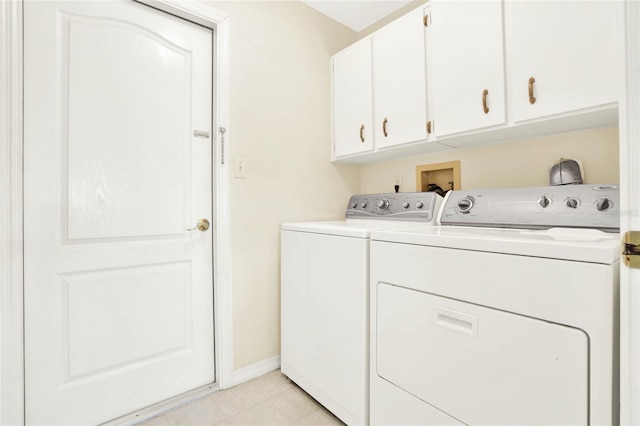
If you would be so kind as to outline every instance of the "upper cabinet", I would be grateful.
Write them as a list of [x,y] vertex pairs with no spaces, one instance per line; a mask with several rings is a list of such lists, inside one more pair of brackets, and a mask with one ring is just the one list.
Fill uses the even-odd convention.
[[431,152],[452,148],[429,140],[431,125],[428,113],[427,84],[427,69],[426,26],[428,22],[429,6],[419,8],[402,17],[370,36],[340,52],[332,57],[333,99],[333,159],[355,162],[363,162],[378,158],[387,158],[404,154]]
[[371,39],[364,39],[332,57],[333,113],[333,125],[334,157],[338,158],[354,154],[372,151],[373,147],[373,137],[372,118],[373,112],[371,62]]
[[361,162],[533,137],[574,130],[617,124],[618,76],[621,63],[621,51],[618,41],[621,2],[610,0],[603,1],[485,0],[470,1],[432,0],[425,6],[421,6],[333,57],[333,80],[334,160]]
[[393,22],[374,34],[372,38],[372,47],[374,119],[374,130],[376,147],[381,148],[427,139],[427,104],[425,30],[423,10],[419,8]]
[[512,121],[516,122],[605,105],[616,102],[618,98],[618,70],[620,58],[617,36],[618,27],[617,6],[615,1],[505,1],[505,23],[508,90]]
[[502,1],[465,1],[431,0],[432,21],[429,28],[431,53],[429,57],[432,72],[429,76],[432,99],[432,117],[434,121],[435,136],[439,137],[506,123],[506,116],[502,12]]

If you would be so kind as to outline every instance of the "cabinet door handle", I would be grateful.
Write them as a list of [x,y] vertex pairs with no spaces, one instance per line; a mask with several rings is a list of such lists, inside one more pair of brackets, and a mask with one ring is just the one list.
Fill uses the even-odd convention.
[[487,99],[488,93],[489,93],[487,89],[485,89],[482,94],[482,98],[483,110],[485,114],[488,114],[489,110],[488,106],[487,105]]
[[364,125],[363,123],[360,128],[360,138],[362,143],[366,142],[365,141],[364,134],[363,134],[365,126]]
[[426,127],[427,133],[430,134],[432,133],[432,122],[430,121],[428,121]]
[[387,137],[388,135],[387,128],[387,123],[388,121],[386,117],[385,117],[383,121],[383,125],[382,126],[384,137]]
[[529,100],[530,104],[534,104],[536,101],[536,99],[533,94],[534,94],[534,88],[535,78],[533,77],[531,77],[528,82],[528,86]]

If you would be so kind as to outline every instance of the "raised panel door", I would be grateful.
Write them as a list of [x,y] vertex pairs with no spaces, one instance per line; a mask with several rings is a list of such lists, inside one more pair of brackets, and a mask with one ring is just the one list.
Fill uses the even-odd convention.
[[25,309],[25,399],[27,424],[98,424],[214,381],[212,250],[211,232],[187,231],[201,218],[212,219],[212,151],[210,138],[194,138],[194,129],[211,133],[212,31],[134,2],[25,2],[25,133],[24,137]]

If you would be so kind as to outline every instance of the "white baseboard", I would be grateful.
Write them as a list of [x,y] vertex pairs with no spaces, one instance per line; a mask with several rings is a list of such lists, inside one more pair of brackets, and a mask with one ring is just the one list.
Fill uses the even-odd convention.
[[231,381],[233,386],[240,384],[280,368],[281,363],[280,358],[280,354],[271,358],[263,360],[251,365],[233,371]]

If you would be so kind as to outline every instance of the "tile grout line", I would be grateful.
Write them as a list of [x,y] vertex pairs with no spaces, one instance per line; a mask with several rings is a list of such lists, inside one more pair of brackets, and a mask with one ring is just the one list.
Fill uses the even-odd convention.
[[[287,421],[280,424],[293,426],[307,418],[325,412],[331,416],[336,417],[297,385],[281,373],[277,374],[273,373],[268,373],[246,383],[246,387],[241,385],[245,389],[236,389],[236,392],[226,393],[234,388],[216,392],[217,397],[213,399],[211,395],[201,399],[211,398],[210,403],[215,405],[215,411],[220,415],[215,423],[207,424],[233,424],[235,419],[241,416],[247,416],[249,412],[262,404],[268,405],[268,409],[273,411],[282,420]],[[230,416],[226,414],[219,402],[220,398],[224,398],[225,394],[232,400],[238,398],[242,399],[242,394],[265,398],[261,401],[253,403],[242,410]],[[316,406],[309,412],[300,416],[295,410],[291,411],[287,404],[291,404],[293,399],[293,404],[297,404],[301,400],[295,401],[299,394],[310,400]],[[170,420],[170,410],[155,417],[162,426],[177,426],[190,423],[189,415],[181,421],[178,417],[175,423]],[[270,377],[265,377],[269,374],[273,375]]]

